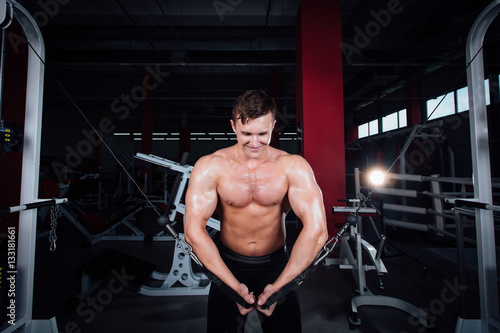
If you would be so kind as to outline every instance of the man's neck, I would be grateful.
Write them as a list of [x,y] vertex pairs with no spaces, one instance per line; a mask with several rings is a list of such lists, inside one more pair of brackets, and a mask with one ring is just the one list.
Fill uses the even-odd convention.
[[267,161],[269,157],[269,146],[267,146],[263,147],[264,150],[260,156],[253,158],[255,157],[248,156],[243,147],[236,145],[235,148],[235,155],[234,153],[235,160],[245,165],[250,169],[252,169],[261,164]]

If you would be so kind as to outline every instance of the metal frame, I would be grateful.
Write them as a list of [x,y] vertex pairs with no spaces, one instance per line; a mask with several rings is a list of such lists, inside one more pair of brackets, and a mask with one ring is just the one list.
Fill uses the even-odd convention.
[[[492,204],[492,197],[488,131],[488,126],[485,97],[484,82],[484,65],[482,48],[485,35],[490,25],[500,12],[500,0],[495,0],[487,7],[483,11],[475,21],[468,35],[466,51],[467,74],[470,120],[471,145],[473,162],[474,198],[486,204]],[[478,259],[480,306],[481,319],[478,326],[481,332],[491,332],[489,320],[495,318],[498,322],[499,312],[497,278],[493,211],[476,208],[475,210]],[[469,323],[473,324],[478,322],[464,320],[460,325]],[[456,332],[463,331],[457,326]]]
[[[160,157],[153,155],[149,155],[141,153],[137,153],[135,157],[142,160],[149,162],[180,173],[182,178],[178,191],[171,195],[175,195],[172,210],[168,213],[169,221],[174,223],[176,214],[179,213],[183,215],[185,214],[185,205],[180,202],[187,186],[191,173],[193,166],[187,165],[182,165],[179,163]],[[220,221],[213,218],[210,218],[207,222],[207,226],[212,228],[216,230],[220,230]]]
[[[208,295],[210,288],[210,281],[205,274],[199,273],[194,273],[192,269],[191,258],[183,252],[181,248],[176,246],[174,252],[172,265],[169,273],[153,272],[151,278],[159,281],[163,281],[160,287],[151,287],[143,285],[138,292],[148,296],[170,296],[193,295]],[[135,157],[142,160],[152,163],[177,172],[180,174],[180,183],[175,193],[171,193],[174,198],[169,212],[165,212],[168,216],[170,223],[174,223],[177,213],[185,215],[185,205],[180,202],[187,186],[193,167],[189,165],[184,165],[161,157],[141,153],[137,153]],[[210,218],[207,222],[207,226],[220,231],[220,221]],[[182,233],[178,237],[184,238]]]
[[8,207],[4,208],[0,208],[0,214],[9,213],[19,212],[27,210],[56,205],[62,204],[68,202],[68,198],[56,198],[54,199],[38,199],[36,200],[32,203],[26,203],[21,205]]
[[[467,305],[468,300],[467,295],[467,290],[463,290],[460,296],[461,302],[461,313],[458,317],[455,329],[455,333],[466,332],[489,332],[490,326],[500,330],[500,324],[499,317],[494,315],[486,318],[482,316],[482,319],[465,319],[461,317],[468,317],[468,309]],[[454,210],[456,222],[456,230],[457,236],[456,240],[457,246],[457,259],[459,275],[458,278],[458,283],[461,285],[467,285],[466,280],[466,275],[464,239],[465,239],[463,234],[464,218],[467,216],[475,216],[475,212],[471,210],[458,207],[455,207]],[[480,295],[480,302],[482,302],[485,295]],[[483,322],[486,326],[486,331],[482,330]],[[478,267],[478,271],[480,271],[480,267]]]
[[[435,192],[419,192],[412,190],[385,188],[376,188],[377,192],[387,195],[415,197],[419,194],[431,197],[440,201],[439,207],[441,211],[415,207],[409,207],[383,203],[384,210],[405,211],[421,214],[428,213],[455,220],[456,234],[446,231],[447,225],[438,223],[434,225],[401,221],[384,218],[384,222],[389,225],[426,232],[432,230],[437,234],[457,238],[457,244],[465,242],[477,245],[480,307],[481,313],[480,319],[466,319],[459,317],[456,324],[456,333],[467,332],[490,332],[493,327],[500,330],[500,319],[498,307],[496,250],[494,218],[493,211],[500,211],[500,207],[492,204],[493,189],[499,189],[500,185],[497,180],[493,181],[488,171],[487,178],[474,176],[474,178],[458,178],[397,174],[387,173],[388,178],[409,181],[419,182],[428,181],[435,184],[448,183],[474,186],[474,197],[470,198],[473,193],[468,194],[469,198],[450,197],[450,193],[440,193],[440,187],[431,187]],[[476,240],[464,237],[461,233],[461,227],[464,216],[475,217]],[[489,150],[473,155],[474,165],[483,167],[486,165],[489,171]],[[443,202],[471,207],[473,211],[465,211],[456,206],[452,215],[443,210]],[[461,247],[457,245],[459,272],[461,272]],[[483,124],[481,127],[487,138],[487,124]],[[487,153],[487,159],[481,163],[483,153]],[[488,200],[479,200],[484,197],[484,193],[489,194]],[[472,142],[476,138],[471,137]],[[481,150],[486,144],[482,144]]]
[[[325,266],[334,265],[338,265],[340,269],[351,269],[358,288],[359,294],[351,299],[351,314],[349,318],[349,322],[354,325],[361,325],[361,321],[358,315],[358,308],[361,306],[384,306],[391,307],[402,310],[418,319],[419,323],[428,328],[432,328],[434,325],[428,321],[428,314],[421,309],[407,302],[396,298],[379,295],[375,295],[367,288],[365,272],[371,270],[375,270],[379,276],[389,273],[381,259],[381,254],[383,250],[386,236],[382,236],[378,249],[376,249],[369,243],[363,239],[360,231],[358,230],[361,225],[361,217],[358,217],[358,222],[356,226],[351,226],[350,235],[346,235],[341,238],[341,249],[340,258],[325,258]],[[358,206],[348,207],[331,207],[334,213],[360,213],[373,214],[377,212],[374,208],[359,207],[359,200],[357,200]],[[365,250],[373,265],[363,264],[363,250]],[[348,242],[350,239],[354,241],[356,254],[354,255]]]
[[[207,276],[202,273],[193,273],[191,262],[191,257],[185,254],[180,246],[175,246],[172,265],[169,273],[163,273],[155,271],[151,274],[151,278],[159,281],[163,281],[160,287],[152,287],[144,285],[138,290],[140,294],[148,296],[176,296],[199,295],[208,295],[211,283]],[[179,235],[184,239],[182,234]]]
[[[44,67],[42,62],[45,57],[45,46],[40,30],[34,19],[20,4],[13,0],[7,0],[6,5],[12,6],[14,18],[19,22],[31,47],[28,47],[28,54],[26,98],[23,153],[20,202],[34,202],[37,198],[39,179],[40,149],[41,135],[42,110],[44,79]],[[16,316],[15,325],[6,324],[0,328],[2,332],[12,332],[16,330],[20,332],[57,332],[57,326],[54,318],[47,320],[32,320],[35,255],[37,210],[26,210],[19,213],[19,222],[17,256],[16,291]]]
[[[454,203],[474,201],[474,206],[493,210],[500,209],[500,207],[485,203],[480,203],[477,199],[457,198],[450,197],[448,193],[442,193],[440,184],[445,183],[475,185],[470,178],[442,177],[386,173],[386,178],[402,180],[406,182],[427,182],[431,183],[432,192],[392,188],[375,188],[376,192],[382,194],[403,197],[417,197],[421,195],[428,196],[433,199],[433,209],[428,209],[424,207],[414,207],[385,203],[383,205],[384,210],[406,212],[417,214],[432,214],[442,219],[440,220],[434,219],[434,224],[426,224],[395,220],[384,217],[384,223],[398,227],[426,232],[431,230],[435,233],[457,238],[461,237],[461,241],[473,241],[458,234],[459,229],[457,226],[457,235],[446,231],[447,225],[443,222],[445,218],[456,220],[456,216],[445,211],[443,202]],[[350,319],[351,323],[359,323],[357,316],[357,307],[364,305],[373,305],[397,307],[411,314],[415,311],[419,322],[425,326],[430,327],[425,313],[418,310],[412,309],[412,305],[399,300],[389,300],[378,296],[374,296],[368,291],[363,295],[363,289],[365,285],[364,272],[356,266],[361,264],[359,257],[359,247],[363,246],[361,235],[361,224],[358,224],[358,228],[351,237],[356,243],[357,258],[351,253],[347,253],[347,261],[354,263],[349,266],[341,266],[341,268],[351,268],[355,274],[355,278],[361,294],[351,301],[353,315]],[[470,331],[479,332],[480,320],[464,320],[460,318],[456,327],[467,331],[470,327]],[[364,197],[361,192],[360,175],[359,169],[355,168],[355,182],[356,192],[362,202]],[[497,325],[500,321],[495,315],[490,315],[488,320],[491,325]],[[489,188],[500,188],[499,182],[492,183],[490,179]],[[343,240],[342,245],[345,252],[349,251],[347,240]],[[348,212],[354,208],[339,209],[335,207],[335,212]],[[361,207],[358,212],[367,212],[367,208]],[[495,298],[495,294],[487,296]],[[369,252],[372,258],[374,256]]]
[[[385,188],[379,187],[375,188],[376,193],[385,195],[416,198],[420,195],[431,197],[433,208],[431,209],[425,207],[411,206],[400,204],[383,203],[384,210],[391,211],[396,211],[424,215],[432,215],[434,220],[434,224],[427,224],[396,220],[384,217],[384,222],[389,225],[426,232],[432,230],[438,235],[445,235],[450,236],[446,229],[450,226],[445,223],[445,219],[454,220],[455,218],[452,212],[444,209],[443,202],[456,199],[465,199],[463,195],[472,196],[474,193],[441,192],[441,183],[467,185],[474,185],[472,178],[442,177],[435,175],[429,176],[386,173],[387,178],[404,182],[406,187],[406,182],[429,182],[431,190],[431,192],[427,191],[419,192],[415,190],[402,189],[386,187]],[[490,188],[500,188],[500,183],[496,179],[495,182],[490,184]],[[359,169],[355,168],[355,176],[359,178]],[[451,197],[456,194],[463,196],[462,197]],[[357,190],[359,196],[360,192],[360,186]]]
[[[142,206],[137,206],[132,209],[118,221],[108,228],[96,234],[91,233],[82,223],[82,222],[78,217],[71,205],[60,205],[60,213],[65,216],[88,240],[88,244],[91,246],[103,241],[143,241],[148,240],[148,236],[141,230],[131,223],[137,213],[145,208]],[[157,235],[150,238],[151,241],[174,241],[173,237],[168,235],[160,236]],[[131,232],[128,234],[123,233],[118,233],[117,230],[119,226],[123,226]]]

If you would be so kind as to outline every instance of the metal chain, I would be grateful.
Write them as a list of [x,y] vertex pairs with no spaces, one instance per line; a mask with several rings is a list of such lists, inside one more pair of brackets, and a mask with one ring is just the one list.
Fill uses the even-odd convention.
[[57,221],[59,213],[59,209],[57,204],[54,204],[50,209],[50,218],[51,222],[50,227],[50,233],[49,237],[50,247],[50,251],[53,252],[56,250],[56,243],[57,237],[56,233],[57,225]]

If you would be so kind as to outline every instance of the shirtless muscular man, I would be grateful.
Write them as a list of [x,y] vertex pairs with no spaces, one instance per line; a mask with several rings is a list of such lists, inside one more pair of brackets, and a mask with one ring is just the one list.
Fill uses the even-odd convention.
[[[264,310],[260,307],[269,297],[295,278],[311,264],[328,238],[322,194],[309,164],[301,157],[274,148],[269,145],[275,124],[276,107],[274,101],[262,91],[254,90],[243,93],[234,103],[231,125],[237,139],[237,144],[198,159],[193,169],[186,195],[185,230],[185,239],[191,246],[203,265],[253,306],[246,309],[233,301],[217,287],[212,285],[208,301],[207,324],[209,333],[244,332],[245,316],[254,309],[262,313],[259,317],[264,332],[301,332],[300,308],[296,292],[288,293],[284,299]],[[285,246],[285,216],[291,208],[304,225],[288,258]],[[221,221],[220,240],[215,243],[206,232],[206,222],[216,210]]]

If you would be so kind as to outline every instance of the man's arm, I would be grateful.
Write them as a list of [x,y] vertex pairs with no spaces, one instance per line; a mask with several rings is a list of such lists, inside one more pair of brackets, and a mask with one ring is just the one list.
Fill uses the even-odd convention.
[[321,191],[316,181],[312,170],[308,163],[300,156],[294,155],[286,157],[292,159],[287,165],[286,174],[289,185],[288,194],[288,198],[292,209],[302,223],[303,227],[293,247],[288,264],[275,282],[266,287],[263,294],[259,297],[258,304],[260,305],[264,304],[269,296],[278,291],[309,267],[328,239],[325,210]]
[[[191,245],[195,254],[209,271],[216,273],[218,278],[244,298],[247,303],[254,304],[254,298],[249,292],[248,288],[237,280],[225,264],[221,258],[218,249],[208,234],[206,228],[207,222],[214,212],[217,206],[218,196],[216,187],[217,183],[216,175],[218,170],[216,157],[210,155],[201,158],[195,165],[191,173],[189,186],[185,198],[185,214],[184,229],[186,242]],[[247,311],[240,307],[240,311],[250,312],[251,309]]]

